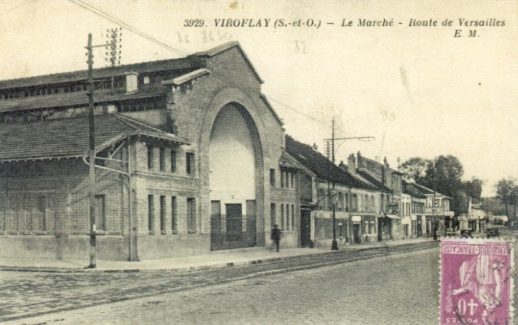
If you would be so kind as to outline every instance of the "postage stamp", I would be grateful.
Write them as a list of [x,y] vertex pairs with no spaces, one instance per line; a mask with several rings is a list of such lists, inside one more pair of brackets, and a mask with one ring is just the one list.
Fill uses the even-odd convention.
[[513,284],[512,280],[513,256],[513,243],[508,240],[476,239],[445,238],[441,240],[440,303],[440,324],[510,324],[512,320],[512,299]]

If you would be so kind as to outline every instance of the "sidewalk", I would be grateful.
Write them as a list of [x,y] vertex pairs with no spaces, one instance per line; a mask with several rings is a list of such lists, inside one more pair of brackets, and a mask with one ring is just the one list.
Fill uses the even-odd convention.
[[327,249],[293,248],[283,249],[279,252],[271,251],[266,248],[258,248],[212,252],[206,255],[138,261],[139,262],[98,260],[95,269],[86,268],[90,262],[86,260],[29,259],[19,258],[0,258],[0,271],[54,272],[125,272],[158,271],[188,272],[254,264],[274,262],[293,257],[350,251],[352,252],[379,247],[388,247],[415,244],[434,241],[430,238],[415,239],[369,243],[358,245],[342,246],[338,252]]

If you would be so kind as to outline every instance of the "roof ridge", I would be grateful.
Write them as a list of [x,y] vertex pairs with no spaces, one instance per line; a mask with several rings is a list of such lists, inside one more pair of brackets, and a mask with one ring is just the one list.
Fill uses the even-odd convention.
[[[148,61],[144,61],[132,63],[125,64],[114,68],[109,66],[105,67],[93,68],[94,72],[102,71],[106,70],[107,71],[113,70],[120,69],[137,65],[142,64],[151,63],[149,64],[159,63],[163,63],[168,61],[172,61],[184,59],[188,57],[181,57],[177,58],[174,58],[158,60]],[[34,75],[32,76],[15,78],[5,79],[1,79],[0,82],[9,82],[21,80],[27,80],[32,78],[36,78],[53,76],[71,74],[79,73],[83,72],[87,73],[89,69],[81,69],[79,70],[67,71],[61,72],[47,73]],[[79,80],[84,80],[82,79],[76,79]]]
[[[238,41],[231,41],[204,51],[199,51],[194,53],[179,57],[166,59],[146,61],[142,61],[131,63],[121,65],[117,67],[109,67],[111,66],[104,67],[94,68],[94,72],[102,71],[121,70],[125,68],[136,66],[142,64],[151,64],[164,63],[169,61],[184,60],[188,59],[194,56],[205,56],[203,55],[213,56],[218,54],[233,47],[237,46],[240,48],[242,47]],[[29,80],[33,78],[38,78],[71,74],[83,73],[87,73],[89,69],[81,69],[79,70],[67,71],[48,73],[39,74],[30,76],[6,79],[0,79],[0,83],[12,82],[16,81]],[[76,80],[83,80],[83,78],[80,78]]]

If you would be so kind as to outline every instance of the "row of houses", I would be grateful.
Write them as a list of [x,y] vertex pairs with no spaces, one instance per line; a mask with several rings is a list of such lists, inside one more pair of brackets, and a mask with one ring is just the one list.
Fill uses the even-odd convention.
[[[299,142],[288,136],[286,140],[286,151],[302,165],[300,172],[301,230],[301,246],[330,247],[334,229],[339,245],[389,240],[395,240],[446,235],[448,229],[454,227],[454,213],[450,209],[451,198],[418,184],[405,182],[402,178],[403,174],[389,167],[386,157],[383,163],[362,156],[360,152],[349,156],[346,165],[343,161],[337,166],[313,147]],[[333,228],[333,218],[336,222]]]
[[[261,91],[262,80],[239,44],[233,42],[183,58],[96,69],[94,101],[95,162],[88,159],[89,139],[87,70],[0,81],[0,233],[1,257],[24,257],[89,259],[91,226],[96,232],[98,259],[135,260],[198,255],[217,250],[268,246],[271,228],[277,223],[284,232],[283,246],[288,247],[324,247],[331,244],[333,229],[338,233],[339,245],[360,244],[371,241],[432,236],[435,230],[442,231],[449,227],[453,214],[449,208],[450,198],[418,185],[403,182],[401,173],[390,168],[386,160],[382,163],[357,155],[351,155],[346,164],[335,165],[311,146],[299,142],[285,134],[282,121]],[[89,164],[95,164],[95,225],[89,223]],[[332,210],[336,221],[333,226]]]

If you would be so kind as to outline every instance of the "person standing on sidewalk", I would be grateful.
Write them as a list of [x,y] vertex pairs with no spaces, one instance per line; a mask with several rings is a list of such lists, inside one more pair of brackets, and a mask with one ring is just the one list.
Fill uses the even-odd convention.
[[282,231],[279,229],[277,224],[276,223],[273,227],[271,235],[271,238],[274,242],[276,246],[276,251],[279,252],[280,244],[280,240],[282,235]]

